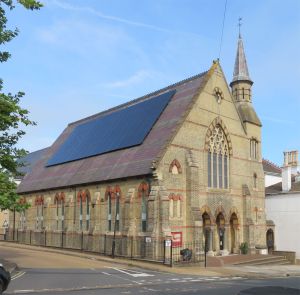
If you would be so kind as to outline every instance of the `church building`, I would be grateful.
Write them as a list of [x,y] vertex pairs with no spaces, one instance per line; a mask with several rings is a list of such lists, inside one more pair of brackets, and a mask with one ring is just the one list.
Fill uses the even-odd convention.
[[[31,204],[29,209],[21,213],[16,226],[20,232],[32,231],[31,240],[41,232],[47,231],[46,244],[56,246],[61,244],[76,246],[78,234],[89,236],[87,248],[97,252],[101,247],[100,237],[143,239],[147,242],[172,239],[174,247],[182,248],[188,243],[198,245],[197,251],[203,251],[205,238],[210,255],[225,255],[238,252],[241,242],[247,242],[251,251],[266,246],[266,231],[264,179],[261,151],[261,123],[252,104],[252,81],[249,74],[241,36],[239,36],[233,78],[228,87],[220,62],[215,60],[209,70],[126,103],[69,124],[51,147],[47,148],[17,188],[22,201]],[[162,248],[157,247],[152,255],[158,255]],[[63,242],[58,239],[63,232]]]

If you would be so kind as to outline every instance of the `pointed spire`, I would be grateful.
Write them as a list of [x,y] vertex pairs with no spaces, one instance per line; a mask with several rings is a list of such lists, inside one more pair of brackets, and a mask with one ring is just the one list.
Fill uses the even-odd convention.
[[246,58],[244,50],[243,42],[240,31],[239,34],[237,53],[235,63],[232,83],[238,81],[248,81],[252,84],[253,83],[251,79],[250,78],[248,70]]

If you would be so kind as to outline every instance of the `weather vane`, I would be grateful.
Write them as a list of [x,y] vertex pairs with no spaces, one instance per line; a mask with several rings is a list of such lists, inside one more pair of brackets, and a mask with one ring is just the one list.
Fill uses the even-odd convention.
[[241,37],[240,29],[241,29],[242,24],[241,20],[242,22],[242,18],[240,16],[238,20],[239,32],[239,37]]

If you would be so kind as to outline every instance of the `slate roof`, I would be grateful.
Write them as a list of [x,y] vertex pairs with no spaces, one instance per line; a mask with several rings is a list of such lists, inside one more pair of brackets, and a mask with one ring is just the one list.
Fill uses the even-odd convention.
[[18,179],[22,179],[27,173],[31,172],[32,168],[36,163],[37,161],[41,159],[42,155],[46,152],[48,148],[44,148],[44,149],[39,150],[29,153],[24,157],[18,160],[18,162],[23,164],[24,166],[18,168],[18,172],[22,174],[24,175],[22,176],[18,176]]
[[[205,84],[209,72],[205,72],[164,88],[129,102],[108,110],[69,124],[66,128],[54,143],[42,156],[36,163],[30,173],[26,175],[18,188],[18,193],[25,193],[92,183],[135,176],[150,175],[152,171],[153,162],[157,160],[165,148],[190,108],[194,100],[194,98]],[[76,126],[102,116],[143,101],[153,98],[158,95],[174,89],[176,89],[176,93],[171,99],[167,106],[141,145],[136,146],[100,155],[54,166],[46,167],[46,163],[65,141]]]
[[282,192],[282,182],[274,184],[275,185],[270,186],[265,188],[265,194],[268,195],[277,194],[286,193],[284,194],[291,192],[300,192],[300,182],[295,182],[295,176],[292,176],[291,183],[291,188],[289,192]]
[[264,159],[262,160],[263,168],[264,172],[267,173],[273,174],[277,174],[281,175],[281,168],[275,164],[268,160]]

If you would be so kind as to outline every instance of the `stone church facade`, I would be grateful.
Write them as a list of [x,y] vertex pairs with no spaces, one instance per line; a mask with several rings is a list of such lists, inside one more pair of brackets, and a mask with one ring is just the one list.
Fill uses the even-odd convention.
[[[253,83],[249,75],[241,37],[239,37],[233,78],[229,88],[219,62],[215,60],[208,71],[172,85],[133,101],[96,115],[70,124],[24,178],[18,189],[22,201],[31,204],[30,208],[16,216],[16,227],[20,231],[30,230],[36,233],[45,231],[65,234],[65,243],[69,244],[76,243],[73,238],[75,233],[84,233],[95,237],[103,235],[108,236],[142,238],[149,237],[154,240],[173,239],[174,247],[183,247],[187,243],[194,243],[200,245],[198,250],[203,251],[205,237],[208,242],[208,250],[211,255],[238,253],[241,242],[247,242],[253,252],[257,246],[266,246],[266,230],[264,188],[264,176],[261,153],[261,123],[252,105],[251,87]],[[72,132],[75,127],[81,124],[145,101],[169,91],[176,91],[143,142],[139,145],[91,157],[49,167],[45,164],[51,158]],[[97,251],[98,247],[97,239],[93,239],[90,246],[91,250]],[[46,243],[55,245],[58,241],[53,238]]]

